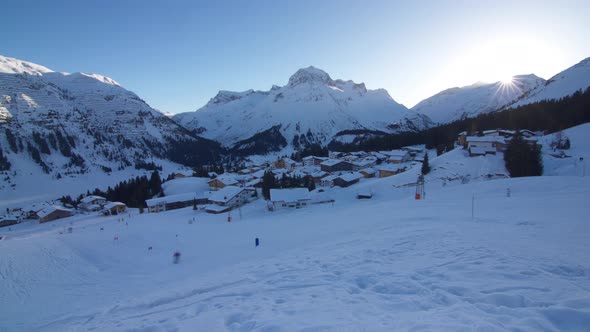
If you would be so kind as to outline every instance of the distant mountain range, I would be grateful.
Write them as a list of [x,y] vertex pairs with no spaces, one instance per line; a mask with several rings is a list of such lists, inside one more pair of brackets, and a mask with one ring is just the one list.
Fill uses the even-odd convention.
[[481,83],[476,83],[470,86],[450,88],[424,100],[414,106],[412,110],[418,113],[429,117],[433,123],[442,124],[469,117],[474,117],[480,114],[492,112],[504,109],[513,108],[543,100],[558,99],[572,94],[579,90],[587,88],[590,84],[590,57],[563,71],[546,81],[532,74],[514,76],[512,83],[498,82],[489,84]]
[[251,90],[240,92],[221,91],[203,107],[194,112],[182,113],[174,116],[175,121],[207,138],[221,142],[225,147],[238,149],[254,135],[272,130],[274,134],[282,136],[287,145],[297,147],[317,143],[325,146],[340,132],[347,130],[356,130],[379,131],[390,133],[402,131],[417,131],[427,128],[430,124],[429,119],[408,109],[391,98],[385,89],[368,90],[362,82],[358,84],[352,81],[334,80],[325,72],[313,66],[299,70],[289,78],[288,84],[282,87],[274,86],[268,91],[255,91]]
[[508,108],[513,108],[524,105],[544,100],[550,100],[557,99],[574,94],[576,91],[583,90],[590,86],[590,58],[586,58],[577,64],[555,75],[545,82],[545,84],[538,86],[534,89],[524,94],[520,100],[512,104],[508,105]]
[[546,81],[534,75],[515,76],[512,84],[479,84],[446,90],[422,101],[410,110],[398,103],[384,89],[368,90],[363,83],[333,79],[325,71],[312,67],[299,69],[283,87],[274,86],[268,91],[220,92],[204,106],[196,111],[170,117],[154,109],[133,92],[127,90],[111,78],[95,74],[55,72],[43,66],[0,55],[0,172],[4,178],[0,191],[14,190],[25,177],[45,176],[53,180],[65,177],[74,178],[83,174],[114,174],[120,171],[151,168],[164,164],[174,167],[210,162],[222,156],[264,154],[269,152],[286,153],[313,144],[327,145],[333,141],[348,143],[371,136],[406,131],[420,131],[434,125],[543,100],[560,98],[590,86],[590,57]]

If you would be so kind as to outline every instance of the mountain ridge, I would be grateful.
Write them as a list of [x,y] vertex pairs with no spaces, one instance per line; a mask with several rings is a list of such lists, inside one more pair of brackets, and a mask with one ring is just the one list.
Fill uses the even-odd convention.
[[[55,72],[45,67],[17,59],[0,56],[0,150],[12,166],[4,171],[5,180],[0,186],[0,192],[22,184],[25,178],[33,174],[39,178],[56,180],[66,177],[77,178],[84,174],[102,174],[109,175],[119,172],[133,174],[142,169],[154,169],[163,165],[180,169],[180,163],[194,163],[199,157],[205,162],[215,159],[222,151],[217,143],[201,138],[190,132],[162,113],[152,108],[136,94],[124,88],[113,79],[97,74]],[[187,156],[182,145],[190,146],[197,156]]]
[[[404,106],[396,102],[384,89],[368,90],[364,83],[356,83],[351,80],[332,79],[327,72],[312,66],[297,70],[290,78],[287,84],[281,87],[275,85],[268,91],[247,90],[242,92],[220,91],[207,104],[196,111],[177,114],[174,118],[182,125],[197,132],[207,138],[221,142],[225,146],[230,147],[257,134],[279,125],[281,134],[291,146],[297,146],[301,143],[326,145],[339,131],[354,129],[379,130],[389,132],[427,128],[429,122],[427,118],[411,112]],[[305,142],[296,141],[305,134]]]
[[447,123],[467,117],[473,117],[480,114],[492,112],[512,103],[530,91],[545,83],[545,80],[533,74],[526,75],[517,75],[513,77],[511,83],[499,82],[489,83],[477,82],[473,84],[461,87],[454,87],[446,89],[430,97],[423,100],[414,106],[412,110],[418,113],[423,114],[431,118],[433,122],[441,124]]

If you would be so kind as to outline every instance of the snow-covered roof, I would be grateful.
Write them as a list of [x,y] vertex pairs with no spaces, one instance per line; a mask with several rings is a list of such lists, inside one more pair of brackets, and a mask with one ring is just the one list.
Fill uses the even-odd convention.
[[318,171],[322,169],[319,166],[315,165],[311,165],[309,166],[303,166],[299,167],[293,171],[297,171],[306,174],[310,174]]
[[506,139],[504,137],[500,136],[469,136],[466,138],[467,142],[494,142],[505,143]]
[[233,178],[236,180],[240,182],[246,182],[252,180],[254,177],[250,174],[243,174],[241,175],[237,175]]
[[385,151],[380,151],[380,153],[384,154],[384,155],[392,157],[393,156],[405,156],[409,153],[407,151],[399,149],[395,149],[397,150]]
[[338,175],[330,175],[325,177],[324,177],[320,180],[325,181],[332,181],[339,177]]
[[246,188],[234,186],[227,186],[218,191],[213,193],[209,198],[210,201],[220,203],[226,203],[228,202],[244,190],[255,190],[252,188]]
[[295,188],[293,189],[270,189],[270,200],[274,202],[284,201],[285,202],[294,202],[304,200],[310,200],[308,189],[304,188]]
[[226,185],[232,185],[238,183],[238,181],[233,175],[229,175],[223,174],[216,177],[216,178],[208,182],[213,182],[211,181],[217,180],[221,182]]
[[305,156],[307,157],[303,157],[302,160],[313,160],[311,159],[325,160],[330,159],[326,157],[312,156]]
[[101,209],[101,206],[97,204],[89,204],[91,205],[87,205],[85,209],[90,211],[99,210]]
[[264,175],[266,171],[267,170],[260,170],[258,171],[257,171],[251,174],[253,177],[258,178],[262,178]]
[[322,162],[321,165],[328,166],[333,166],[343,162],[345,161],[338,159],[329,159]]
[[262,179],[258,178],[256,178],[250,181],[245,184],[246,187],[253,187],[258,184],[262,182]]
[[176,175],[182,175],[188,177],[192,177],[193,173],[193,171],[191,170],[178,170],[173,173]]
[[89,203],[95,200],[106,200],[106,198],[99,196],[94,195],[90,195],[81,199],[81,203]]
[[5,215],[1,217],[0,216],[0,221],[18,221],[19,218],[16,215],[12,214],[7,214],[9,215]]
[[149,199],[145,201],[147,206],[149,207],[154,206],[161,204],[167,204],[179,202],[185,202],[193,200],[197,198],[197,197],[196,193],[184,193],[182,194],[172,195],[168,196],[150,199]]
[[396,164],[388,164],[378,167],[378,170],[380,170],[392,172],[396,172],[401,170],[405,168],[404,166]]
[[285,163],[292,164],[296,164],[296,161],[293,160],[289,158],[282,158],[282,159]]
[[72,212],[72,210],[65,208],[57,206],[50,206],[48,207],[47,207],[36,213],[38,214],[39,218],[43,218],[56,211]]
[[43,202],[39,202],[41,203],[32,203],[23,207],[23,211],[31,212],[35,212],[35,213],[51,205],[48,205],[50,204]]
[[388,160],[393,161],[402,161],[405,157],[406,156],[398,155],[393,155],[388,158]]
[[375,174],[377,171],[375,169],[368,167],[370,168],[365,168],[359,171],[359,172],[363,172],[367,174]]
[[310,175],[315,178],[320,178],[328,175],[330,173],[328,173],[324,171],[316,171],[310,174]]
[[423,147],[413,146],[406,146],[401,148],[404,150],[415,152],[421,152],[425,149]]
[[106,209],[111,209],[118,206],[125,206],[127,205],[121,202],[109,202],[103,207]]
[[371,152],[371,156],[372,155],[379,159],[386,159],[387,157],[387,156],[379,152]]
[[540,137],[536,136],[531,136],[533,137],[523,137],[524,142],[525,141],[534,142],[538,142]]
[[369,188],[362,188],[358,190],[357,191],[357,195],[368,196],[372,196],[373,194],[372,190]]
[[349,172],[351,173],[346,173],[342,175],[339,176],[339,178],[347,182],[351,182],[359,179],[364,177],[361,173],[355,172]]
[[227,209],[228,209],[228,207],[215,204],[208,204],[204,206],[204,209],[207,211],[217,212],[221,212]]
[[355,161],[354,160],[353,165],[357,166],[362,167],[368,166],[375,163],[377,160],[377,158],[373,156],[369,156],[371,157],[366,157],[360,160]]

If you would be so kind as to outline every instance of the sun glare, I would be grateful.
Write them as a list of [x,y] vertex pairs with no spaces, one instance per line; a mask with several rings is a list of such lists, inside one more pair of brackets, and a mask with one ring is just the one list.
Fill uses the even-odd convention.
[[513,77],[511,76],[509,77],[508,77],[504,79],[501,80],[503,81],[501,81],[503,85],[512,85],[513,83]]

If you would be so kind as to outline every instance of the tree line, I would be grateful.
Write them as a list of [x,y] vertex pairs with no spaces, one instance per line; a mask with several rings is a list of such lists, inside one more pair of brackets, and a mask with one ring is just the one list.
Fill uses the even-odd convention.
[[348,152],[364,150],[371,151],[399,149],[404,146],[421,144],[425,144],[428,149],[436,148],[439,154],[454,147],[454,143],[459,133],[465,131],[472,135],[476,135],[484,130],[501,128],[511,130],[526,129],[551,133],[585,123],[590,122],[590,88],[578,91],[572,95],[556,100],[549,100],[537,102],[511,109],[480,115],[476,117],[458,120],[450,123],[438,126],[419,132],[407,132],[387,135],[383,135],[368,139],[358,144],[345,144],[334,142],[330,142],[330,148],[337,151]]
[[150,199],[162,192],[162,182],[158,171],[157,170],[152,173],[150,177],[145,176],[138,176],[134,178],[120,182],[113,187],[108,187],[106,191],[103,191],[97,188],[93,192],[88,191],[85,195],[81,194],[76,200],[72,199],[71,196],[64,196],[59,200],[63,203],[76,207],[85,196],[90,195],[95,195],[104,197],[109,201],[125,203],[127,206],[141,209],[145,207],[145,200]]

